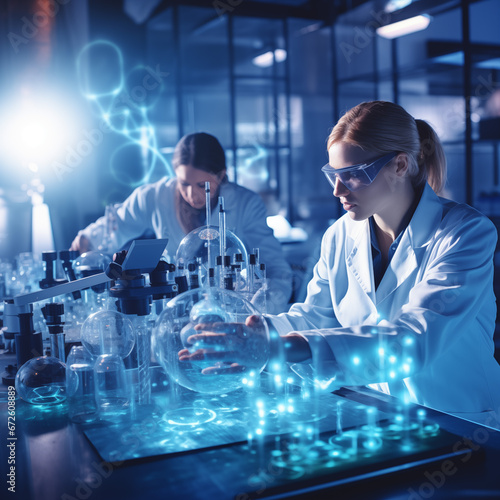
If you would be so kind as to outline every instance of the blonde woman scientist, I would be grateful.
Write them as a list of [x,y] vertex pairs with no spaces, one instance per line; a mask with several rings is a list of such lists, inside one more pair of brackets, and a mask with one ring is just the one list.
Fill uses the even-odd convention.
[[[433,129],[424,121],[416,120],[401,107],[390,102],[376,101],[362,103],[347,112],[335,126],[328,139],[329,162],[323,170],[347,213],[333,224],[324,234],[320,254],[304,303],[294,304],[287,313],[268,317],[269,323],[278,331],[288,362],[299,363],[298,368],[336,386],[377,384],[377,388],[395,396],[500,428],[500,367],[493,356],[496,307],[493,289],[493,255],[498,234],[490,220],[471,207],[438,196],[445,182],[446,164],[441,144]],[[225,326],[206,325],[196,327],[203,331],[223,332]],[[259,331],[259,325],[249,317],[246,327]],[[223,371],[214,367],[205,370],[206,374]],[[180,360],[189,360],[189,354],[181,351]]]

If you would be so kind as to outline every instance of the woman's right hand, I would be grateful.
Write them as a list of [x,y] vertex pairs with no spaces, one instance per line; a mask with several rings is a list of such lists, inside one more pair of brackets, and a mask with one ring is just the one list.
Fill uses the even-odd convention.
[[91,243],[89,239],[83,235],[77,235],[71,244],[69,250],[73,251],[77,251],[81,254],[87,252],[91,250]]
[[248,317],[244,323],[222,323],[224,322],[198,324],[193,328],[198,333],[188,336],[187,342],[192,345],[192,349],[183,349],[178,352],[179,362],[213,361],[214,365],[203,369],[202,374],[231,374],[247,371],[246,360],[257,358],[268,358],[268,340],[264,323],[260,317],[252,315]]

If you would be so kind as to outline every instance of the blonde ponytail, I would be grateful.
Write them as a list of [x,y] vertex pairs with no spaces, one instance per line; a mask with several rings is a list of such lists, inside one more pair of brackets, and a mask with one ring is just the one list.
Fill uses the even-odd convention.
[[359,104],[345,113],[333,129],[328,139],[328,150],[335,142],[343,142],[355,145],[366,151],[370,151],[382,155],[392,152],[403,152],[407,154],[409,163],[408,172],[413,184],[416,188],[421,187],[427,180],[435,192],[439,194],[444,186],[446,179],[446,160],[440,140],[431,126],[423,120],[415,120],[403,107],[388,101],[371,101]]
[[419,119],[415,119],[420,139],[420,151],[417,160],[419,171],[420,182],[425,179],[436,193],[440,193],[444,187],[446,180],[447,163],[445,154],[441,142],[433,128],[425,121]]

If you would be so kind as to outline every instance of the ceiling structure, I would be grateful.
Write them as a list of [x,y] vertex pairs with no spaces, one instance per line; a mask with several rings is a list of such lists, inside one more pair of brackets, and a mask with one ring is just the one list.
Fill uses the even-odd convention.
[[291,17],[321,20],[327,22],[333,22],[338,16],[367,2],[369,0],[181,0],[149,0],[145,1],[139,0],[125,0],[124,3],[126,12],[134,17],[137,22],[143,22],[155,16],[173,5],[208,7],[212,8],[221,13],[237,13],[238,15],[271,18]]
[[[128,15],[140,24],[154,17],[165,10],[174,5],[206,7],[211,8],[220,15],[226,13],[230,13],[245,16],[272,18],[280,18],[289,17],[319,20],[331,25],[339,16],[348,14],[344,21],[357,23],[365,21],[364,17],[375,11],[379,12],[383,11],[390,12],[394,20],[396,17],[406,18],[423,13],[434,15],[448,9],[453,8],[460,4],[462,0],[124,0],[124,8]],[[468,0],[472,3],[478,0]]]

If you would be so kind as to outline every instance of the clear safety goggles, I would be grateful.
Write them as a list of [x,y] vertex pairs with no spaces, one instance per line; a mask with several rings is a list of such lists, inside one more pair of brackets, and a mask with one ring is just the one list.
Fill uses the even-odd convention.
[[331,185],[335,190],[336,180],[338,178],[349,191],[355,191],[367,186],[372,183],[382,168],[392,160],[399,153],[395,152],[392,152],[368,164],[360,164],[336,169],[327,164],[321,169],[324,174]]

